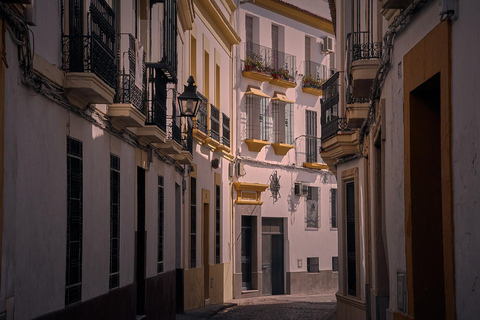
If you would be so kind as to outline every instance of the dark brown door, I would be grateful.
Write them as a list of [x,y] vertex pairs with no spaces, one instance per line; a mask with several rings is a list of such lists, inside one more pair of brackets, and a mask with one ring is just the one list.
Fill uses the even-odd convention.
[[284,293],[284,257],[283,234],[283,220],[278,218],[263,218],[262,221],[262,293],[265,295],[276,295]]
[[209,299],[210,286],[209,265],[209,209],[209,204],[204,203],[204,210],[203,214],[204,214],[203,237],[203,246],[202,251],[203,249],[204,281],[204,299]]
[[145,315],[145,240],[146,236],[145,227],[145,171],[143,168],[137,167],[137,220],[136,243],[136,280],[137,286],[136,315]]

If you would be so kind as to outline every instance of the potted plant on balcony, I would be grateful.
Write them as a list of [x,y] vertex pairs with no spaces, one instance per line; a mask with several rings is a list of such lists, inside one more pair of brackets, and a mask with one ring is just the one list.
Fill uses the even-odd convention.
[[310,77],[306,75],[305,74],[302,78],[304,88],[305,87],[309,87],[310,83]]
[[278,77],[278,70],[276,69],[272,69],[271,74],[273,78],[273,79],[277,79]]
[[289,81],[289,73],[286,69],[282,68],[280,70],[280,75],[283,80]]
[[252,66],[254,62],[253,58],[251,56],[247,56],[245,60],[245,71],[251,71],[252,67]]

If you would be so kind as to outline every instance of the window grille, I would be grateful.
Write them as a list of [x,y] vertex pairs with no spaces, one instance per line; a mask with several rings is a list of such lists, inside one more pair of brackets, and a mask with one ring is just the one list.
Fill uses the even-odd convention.
[[216,141],[220,142],[220,113],[218,108],[217,108],[212,104],[210,104],[210,119],[211,123],[210,128],[210,137]]
[[82,241],[83,211],[83,177],[82,142],[67,136],[67,228],[66,261],[66,276],[65,305],[81,301],[82,273]]
[[332,257],[332,271],[338,271],[338,257]]
[[355,211],[354,182],[350,182],[345,184],[346,194],[346,220],[347,250],[347,289],[349,295],[356,296],[357,291],[356,286],[357,279],[356,278],[356,249],[355,247],[356,243],[355,220]]
[[208,134],[208,99],[200,93],[198,91],[197,94],[200,97],[201,101],[199,106],[198,109],[195,122],[195,128],[205,134]]
[[294,141],[293,138],[293,127],[294,123],[293,120],[294,116],[293,111],[293,104],[276,100],[272,102],[273,123],[273,127],[274,143],[283,143],[292,145]]
[[337,216],[336,205],[337,189],[331,189],[331,224],[332,228],[337,228]]
[[314,111],[306,110],[306,163],[317,163],[318,146],[317,141],[317,113]]
[[317,257],[308,257],[307,260],[307,271],[310,273],[318,273],[319,271],[319,258]]
[[164,270],[164,176],[158,176],[158,242],[157,265],[157,273],[162,273]]
[[318,228],[318,221],[319,189],[318,187],[308,187],[308,191],[306,199],[306,205],[307,211],[306,216],[307,228]]
[[190,180],[191,184],[190,189],[191,189],[190,200],[190,237],[190,267],[195,269],[196,265],[196,178],[192,176]]
[[120,246],[120,161],[119,157],[112,154],[110,156],[110,265],[109,288],[112,289],[119,286],[119,268]]
[[220,221],[220,204],[221,200],[220,195],[220,186],[216,184],[216,191],[215,212],[215,263],[218,264],[220,263],[220,230],[221,226]]
[[230,147],[230,118],[226,115],[223,112],[222,114],[222,125],[223,129],[222,136],[222,144],[228,147]]
[[247,124],[246,128],[247,130],[247,139],[253,139],[269,141],[269,130],[271,126],[271,120],[268,113],[268,98],[254,95],[246,95],[246,104]]

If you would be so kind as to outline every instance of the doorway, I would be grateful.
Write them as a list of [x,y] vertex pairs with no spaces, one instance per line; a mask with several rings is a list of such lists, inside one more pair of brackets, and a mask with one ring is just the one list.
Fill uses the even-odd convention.
[[209,299],[210,287],[209,264],[209,241],[210,237],[209,228],[209,204],[204,202],[203,207],[203,249],[202,247],[203,254],[204,276],[204,298],[205,300]]
[[412,259],[414,307],[414,314],[416,319],[445,319],[445,288],[442,207],[441,155],[442,151],[440,123],[440,72],[422,84],[410,93],[410,136],[414,138],[410,141],[411,199]]
[[136,243],[136,292],[136,315],[145,315],[145,237],[145,175],[145,171],[142,167],[137,167],[137,220]]
[[262,221],[262,291],[263,295],[273,295],[284,294],[284,252],[283,229],[283,219],[279,218],[263,218]]

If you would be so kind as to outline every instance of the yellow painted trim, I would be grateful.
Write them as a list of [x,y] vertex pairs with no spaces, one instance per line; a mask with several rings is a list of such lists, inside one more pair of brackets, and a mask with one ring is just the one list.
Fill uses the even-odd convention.
[[263,203],[263,201],[256,201],[240,200],[235,200],[235,204],[244,205],[262,205]]
[[273,78],[272,76],[262,73],[254,71],[243,71],[242,74],[244,77],[264,82],[268,82],[272,80]]
[[185,0],[181,1],[178,1],[178,15],[181,26],[184,31],[191,30],[192,30],[194,21],[193,3],[192,0]]
[[269,81],[270,83],[271,84],[279,86],[286,88],[294,88],[297,86],[296,82],[292,82],[287,80],[277,79],[273,79]]
[[291,19],[298,21],[304,24],[326,32],[330,34],[334,35],[333,23],[320,18],[317,16],[310,13],[293,8],[289,5],[274,1],[268,0],[255,0],[255,4],[268,10],[284,16]]
[[231,53],[232,45],[241,43],[241,39],[231,24],[221,11],[215,1],[209,0],[194,0],[195,12],[200,18],[214,36],[224,48],[228,53]]
[[249,85],[247,88],[247,91],[244,93],[247,95],[254,95],[267,98],[270,98],[270,96],[269,96],[262,91],[261,90],[259,87],[257,87]]
[[217,150],[216,149],[220,144],[221,143],[215,140],[210,137],[208,137],[205,141],[205,143],[204,144],[208,146],[213,151]]
[[290,103],[295,103],[295,102],[288,99],[284,93],[279,92],[275,91],[274,94],[274,98],[273,96],[272,101],[278,100],[283,102]]
[[249,150],[254,152],[258,152],[265,146],[270,144],[270,142],[261,140],[253,139],[247,139],[245,140],[244,140],[247,145]]
[[306,93],[318,96],[322,96],[323,92],[321,89],[318,89],[310,87],[302,87],[302,91],[305,93]]
[[271,144],[274,149],[276,155],[280,155],[285,156],[288,152],[291,149],[295,147],[292,145],[280,143],[273,143]]
[[303,165],[304,167],[312,169],[317,169],[319,170],[324,169],[328,169],[328,165],[327,164],[319,163],[310,163],[304,162]]
[[204,144],[205,142],[205,140],[209,137],[206,134],[201,131],[197,129],[193,129],[192,133],[194,138],[198,140],[200,144]]
[[234,185],[236,191],[258,191],[262,192],[266,190],[269,186],[268,184],[251,183],[243,182],[233,182],[233,186]]

